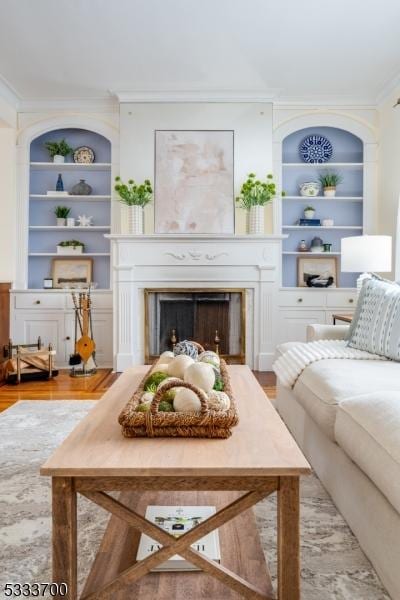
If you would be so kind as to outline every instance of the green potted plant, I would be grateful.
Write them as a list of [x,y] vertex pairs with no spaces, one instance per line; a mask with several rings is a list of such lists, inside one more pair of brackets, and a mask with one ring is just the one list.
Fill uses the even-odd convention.
[[251,234],[263,234],[265,230],[264,227],[264,206],[276,197],[276,184],[274,183],[272,174],[267,174],[265,181],[257,179],[255,173],[250,173],[247,179],[243,184],[240,191],[240,195],[235,199],[240,207],[248,211],[248,232]]
[[68,240],[60,242],[57,246],[57,253],[63,255],[69,255],[82,254],[85,246],[85,244],[77,240]]
[[316,211],[314,207],[310,205],[308,205],[304,210],[304,215],[306,219],[313,219]]
[[66,224],[66,220],[71,210],[70,208],[63,206],[57,206],[54,210],[56,217],[57,226],[65,226]]
[[63,138],[60,142],[54,141],[49,141],[44,144],[49,153],[50,157],[52,158],[54,163],[64,163],[65,157],[73,152],[73,147],[72,149]]
[[136,234],[143,234],[143,208],[151,201],[153,192],[151,183],[147,178],[142,184],[138,184],[132,179],[128,180],[127,184],[123,183],[118,175],[115,179],[116,183],[114,188],[119,197],[119,201],[128,207],[128,221],[129,233]]
[[327,171],[327,172],[319,176],[319,180],[323,189],[324,196],[329,197],[334,197],[336,193],[336,188],[343,180],[340,174],[333,172]]

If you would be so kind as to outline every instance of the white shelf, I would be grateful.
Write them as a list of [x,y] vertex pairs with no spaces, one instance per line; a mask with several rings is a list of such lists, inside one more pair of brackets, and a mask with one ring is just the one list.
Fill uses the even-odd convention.
[[296,252],[289,251],[285,251],[281,254],[286,255],[298,255],[303,256],[301,255],[310,256],[338,256],[342,254],[339,252],[302,252],[294,251]]
[[103,171],[111,170],[111,163],[92,163],[88,164],[80,163],[68,163],[68,162],[59,164],[52,162],[31,162],[30,166],[32,170],[54,170],[62,172],[68,170],[90,170],[94,171],[98,170]]
[[284,167],[296,167],[317,168],[328,169],[331,167],[341,167],[339,168],[346,167],[353,168],[355,167],[360,168],[364,166],[364,162],[333,162],[317,163],[295,162],[285,162],[281,164]]
[[344,201],[348,202],[352,201],[363,202],[363,196],[336,196],[332,197],[320,196],[283,196],[282,199],[285,200],[297,200],[301,201],[308,202],[315,200],[322,200],[331,202],[334,201]]
[[46,231],[50,230],[59,231],[71,230],[86,231],[108,231],[111,229],[110,226],[52,226],[29,226],[29,230],[42,230]]
[[302,225],[288,226],[284,225],[283,224],[282,229],[293,230],[301,230],[314,229],[337,230],[361,230],[364,228],[361,226],[324,226],[320,225],[319,227],[318,225],[312,226],[300,226]]
[[82,258],[95,256],[93,257],[101,257],[99,256],[109,257],[111,253],[90,253],[86,252],[81,254],[59,254],[57,252],[53,253],[29,253],[28,256],[31,257],[43,257],[50,256],[65,257],[69,258],[73,257],[77,257]]
[[61,195],[34,194],[30,194],[30,198],[37,200],[53,200],[55,199],[59,201],[72,200],[78,200],[80,201],[85,200],[94,201],[92,200],[99,201],[107,201],[111,200],[111,195]]

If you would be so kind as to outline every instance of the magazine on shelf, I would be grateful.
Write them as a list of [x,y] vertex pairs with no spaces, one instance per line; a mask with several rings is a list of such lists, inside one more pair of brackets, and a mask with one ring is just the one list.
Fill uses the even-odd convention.
[[[179,537],[186,533],[191,529],[216,513],[216,508],[212,506],[161,506],[149,505],[146,510],[145,518],[175,537]],[[215,530],[196,541],[191,547],[203,554],[208,558],[220,563],[220,548],[218,530]],[[153,571],[196,571],[201,570],[178,555],[174,555],[168,560],[154,568]],[[161,548],[163,546],[145,534],[142,534],[140,540],[136,558],[139,561],[144,559]]]

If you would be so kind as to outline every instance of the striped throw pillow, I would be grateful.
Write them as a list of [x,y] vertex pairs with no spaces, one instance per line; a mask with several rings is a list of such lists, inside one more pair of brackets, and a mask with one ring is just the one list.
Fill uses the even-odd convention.
[[400,286],[393,283],[371,279],[364,281],[360,294],[356,310],[349,333],[348,345],[359,350],[363,350],[395,360],[400,362]]

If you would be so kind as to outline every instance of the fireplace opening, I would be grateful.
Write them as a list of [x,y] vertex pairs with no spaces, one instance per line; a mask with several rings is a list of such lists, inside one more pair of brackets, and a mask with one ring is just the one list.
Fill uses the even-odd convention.
[[145,346],[146,362],[152,361],[166,350],[172,350],[175,343],[185,339],[198,341],[206,350],[216,350],[230,362],[245,363],[245,289],[239,289],[163,289],[145,289]]

